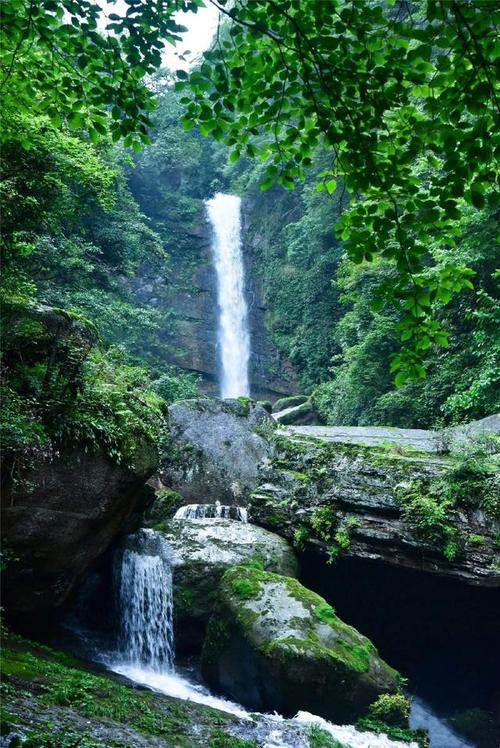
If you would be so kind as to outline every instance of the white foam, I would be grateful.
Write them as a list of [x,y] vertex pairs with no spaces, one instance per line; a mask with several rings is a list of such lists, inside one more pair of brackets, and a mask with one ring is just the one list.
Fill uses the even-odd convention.
[[139,684],[150,688],[154,691],[176,698],[208,706],[234,715],[244,719],[251,719],[250,714],[241,706],[223,698],[214,696],[205,688],[199,684],[194,684],[174,671],[161,673],[135,666],[119,663],[110,663],[109,669]]

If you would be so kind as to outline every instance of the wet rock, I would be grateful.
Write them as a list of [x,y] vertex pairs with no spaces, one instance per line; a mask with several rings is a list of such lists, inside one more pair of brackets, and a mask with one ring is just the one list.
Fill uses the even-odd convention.
[[177,403],[169,407],[169,424],[171,436],[171,444],[162,457],[160,476],[163,483],[183,495],[187,503],[212,503],[218,501],[224,504],[242,504],[259,481],[259,464],[271,453],[268,438],[273,432],[275,426],[273,420],[261,406],[247,398],[236,400],[195,399]]
[[142,489],[146,480],[156,468],[158,456],[152,445],[137,444],[133,468],[114,462],[100,451],[86,451],[83,447],[60,452],[52,461],[42,460],[25,476],[21,486],[9,488],[2,493],[2,527],[3,545],[6,556],[3,591],[3,604],[9,617],[27,626],[31,624],[29,617],[35,612],[38,620],[63,603],[75,585],[99,556],[105,551],[117,534],[125,528],[134,511],[143,501]]
[[424,541],[406,520],[397,494],[404,485],[415,485],[424,494],[429,486],[446,478],[452,464],[450,459],[422,452],[408,446],[387,444],[368,446],[337,441],[338,434],[331,440],[310,437],[304,431],[318,427],[296,427],[288,437],[279,431],[272,459],[261,470],[262,483],[252,493],[249,506],[249,519],[292,540],[301,548],[316,548],[333,560],[337,554],[452,577],[468,584],[487,586],[500,586],[499,556],[495,538],[499,524],[483,511],[472,506],[465,506],[453,512],[452,520],[456,529],[457,552],[450,558],[445,557],[442,545]]
[[342,722],[352,721],[365,713],[371,703],[382,693],[398,692],[398,674],[383,661],[370,641],[338,618],[333,609],[320,597],[293,579],[245,567],[235,567],[226,572],[221,582],[216,606],[208,627],[202,655],[202,671],[209,684],[252,709],[292,715],[300,709],[308,709],[326,718]]
[[174,571],[174,607],[176,627],[176,647],[178,651],[199,650],[202,644],[205,628],[214,606],[219,582],[225,571],[236,564],[249,563],[285,575],[295,576],[297,569],[294,554],[287,541],[275,534],[253,525],[226,519],[206,519],[202,520],[174,520],[162,526],[164,536],[170,546]]

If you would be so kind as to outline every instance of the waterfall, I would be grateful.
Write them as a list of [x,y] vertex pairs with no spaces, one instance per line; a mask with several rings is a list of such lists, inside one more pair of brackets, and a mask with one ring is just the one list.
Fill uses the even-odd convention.
[[161,537],[152,530],[144,529],[129,537],[125,547],[118,556],[115,566],[115,583],[118,594],[118,602],[120,614],[119,649],[123,661],[133,666],[146,668],[158,672],[172,669],[174,660],[173,632],[172,573],[168,556],[168,547]]
[[247,509],[243,507],[226,505],[221,505],[219,501],[214,504],[191,504],[180,507],[176,512],[173,519],[177,520],[184,519],[199,519],[216,518],[229,519],[246,523],[248,519]]
[[241,239],[240,197],[218,193],[211,199],[206,201],[207,212],[213,231],[212,249],[217,277],[219,313],[219,328],[218,332],[222,369],[220,392],[222,398],[231,398],[249,395],[248,365],[250,350],[247,307],[244,295],[244,274]]

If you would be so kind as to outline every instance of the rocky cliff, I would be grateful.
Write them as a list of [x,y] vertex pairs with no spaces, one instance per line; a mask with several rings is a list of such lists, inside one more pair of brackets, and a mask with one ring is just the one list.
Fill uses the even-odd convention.
[[272,459],[261,468],[261,484],[251,495],[249,513],[250,519],[291,539],[302,549],[314,547],[323,552],[327,561],[332,563],[341,555],[453,577],[467,583],[482,586],[500,586],[498,503],[499,499],[498,475],[460,475],[453,457],[426,453],[397,443],[397,430],[393,430],[393,442],[370,447],[359,443],[347,443],[349,439],[333,441],[303,435],[297,427],[295,434],[280,435],[275,439]]
[[206,399],[174,405],[170,410],[173,445],[164,453],[161,475],[164,484],[180,492],[186,503],[219,501],[248,506],[250,520],[293,541],[297,549],[318,549],[331,564],[339,555],[451,577],[472,585],[500,587],[499,528],[498,520],[500,495],[495,458],[459,457],[443,450],[458,444],[462,450],[472,434],[482,430],[485,434],[499,427],[494,417],[446,434],[419,430],[344,428],[306,426],[275,429],[265,410],[247,401],[217,401]]
[[3,605],[9,617],[16,620],[19,625],[33,625],[28,619],[34,614],[41,618],[63,603],[73,588],[126,524],[140,500],[141,490],[147,478],[155,469],[157,462],[157,452],[149,445],[138,443],[133,467],[115,463],[101,451],[82,446],[60,451],[52,460],[39,460],[16,487],[7,486],[2,493],[2,538],[5,567],[3,575]]

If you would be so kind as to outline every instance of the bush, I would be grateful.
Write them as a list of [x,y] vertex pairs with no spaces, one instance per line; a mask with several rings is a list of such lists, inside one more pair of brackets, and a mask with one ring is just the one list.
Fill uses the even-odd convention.
[[383,694],[378,697],[376,701],[369,706],[369,716],[373,719],[384,723],[391,726],[404,728],[408,727],[408,723],[410,712],[410,700],[402,694]]

